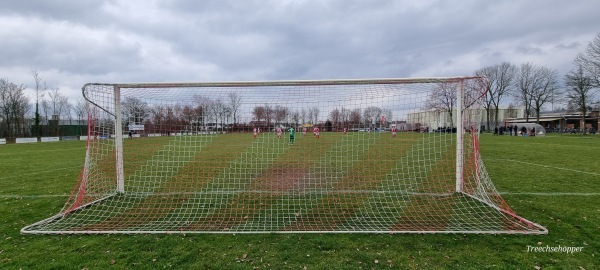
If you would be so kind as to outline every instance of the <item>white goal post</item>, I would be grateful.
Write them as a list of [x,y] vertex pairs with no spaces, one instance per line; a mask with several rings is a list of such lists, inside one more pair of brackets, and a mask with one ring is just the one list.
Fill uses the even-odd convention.
[[81,175],[63,209],[56,215],[23,228],[21,233],[342,233],[485,233],[544,234],[548,231],[540,225],[518,216],[500,196],[488,175],[479,152],[479,137],[485,81],[482,77],[438,78],[182,83],[90,83],[81,88],[89,106],[87,151]]

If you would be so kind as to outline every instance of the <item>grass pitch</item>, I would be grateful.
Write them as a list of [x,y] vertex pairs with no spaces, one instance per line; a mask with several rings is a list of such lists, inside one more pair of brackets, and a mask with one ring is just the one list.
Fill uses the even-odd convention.
[[[83,163],[85,142],[65,142],[18,145],[0,145],[0,268],[10,269],[29,268],[41,269],[64,268],[68,269],[143,268],[248,269],[296,269],[305,267],[309,269],[450,268],[576,268],[593,269],[598,267],[600,244],[595,239],[600,232],[600,209],[597,202],[600,198],[600,161],[594,158],[600,149],[600,138],[593,136],[574,136],[525,138],[504,136],[500,137],[483,134],[481,146],[482,156],[492,180],[507,202],[517,213],[547,227],[549,235],[461,235],[315,234],[203,235],[20,235],[19,230],[24,226],[55,214],[63,205],[77,178]],[[580,253],[533,252],[531,247],[583,247]]]
[[[114,140],[92,140],[89,152],[98,154],[89,156],[89,177],[76,188],[77,193],[68,204],[68,214],[27,227],[24,232],[62,233],[69,232],[90,233],[153,232],[174,233],[211,232],[215,233],[270,232],[460,232],[499,233],[511,231],[526,233],[543,233],[545,229],[536,227],[496,208],[501,202],[495,201],[483,202],[496,195],[496,190],[480,191],[490,183],[487,177],[473,177],[472,162],[466,161],[464,189],[473,193],[473,198],[455,191],[455,135],[444,133],[423,134],[410,132],[400,134],[355,132],[351,133],[329,132],[316,139],[311,136],[299,138],[293,145],[269,132],[254,138],[247,133],[238,133],[186,136],[156,137],[124,141],[124,194],[115,194]],[[473,155],[465,154],[467,160],[473,160]]]

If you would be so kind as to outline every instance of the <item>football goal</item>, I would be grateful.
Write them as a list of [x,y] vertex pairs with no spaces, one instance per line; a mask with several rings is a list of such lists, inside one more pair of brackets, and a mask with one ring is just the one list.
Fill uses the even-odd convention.
[[490,233],[545,234],[545,228],[516,214],[501,197],[490,180],[479,152],[479,134],[482,112],[481,103],[485,90],[485,78],[477,77],[240,82],[87,84],[81,89],[88,104],[88,124],[87,149],[80,176],[62,210],[56,215],[23,228],[22,233],[347,233]]

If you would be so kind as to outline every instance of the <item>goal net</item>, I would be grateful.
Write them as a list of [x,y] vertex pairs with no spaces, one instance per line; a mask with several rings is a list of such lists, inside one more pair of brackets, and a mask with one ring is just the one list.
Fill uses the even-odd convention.
[[89,104],[87,147],[84,165],[77,183],[59,214],[23,228],[22,233],[257,233],[264,232],[487,233],[547,234],[544,227],[518,216],[503,200],[489,178],[479,152],[479,131],[481,123],[481,98],[485,94],[484,77],[458,77],[451,78],[196,83],[85,84],[82,91]]

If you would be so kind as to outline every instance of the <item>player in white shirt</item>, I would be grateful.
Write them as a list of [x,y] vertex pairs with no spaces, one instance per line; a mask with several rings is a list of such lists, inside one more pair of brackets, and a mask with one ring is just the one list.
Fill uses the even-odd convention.
[[307,134],[307,130],[306,127],[303,127],[302,131],[303,133],[304,138]]
[[278,138],[279,139],[281,139],[282,133],[282,132],[281,128],[277,128],[276,131]]
[[313,130],[314,135],[318,140],[320,137],[319,129],[318,127],[314,127]]
[[347,129],[345,126],[343,129],[343,134],[346,135],[347,133]]
[[253,138],[256,138],[258,133],[258,132],[257,128],[254,128],[253,131]]
[[391,129],[392,133],[392,136],[395,137],[396,137],[397,131],[396,127],[392,127]]

